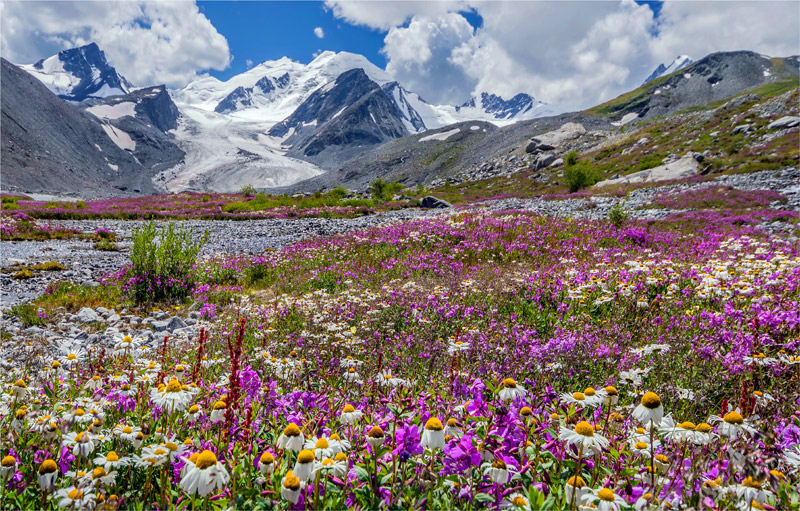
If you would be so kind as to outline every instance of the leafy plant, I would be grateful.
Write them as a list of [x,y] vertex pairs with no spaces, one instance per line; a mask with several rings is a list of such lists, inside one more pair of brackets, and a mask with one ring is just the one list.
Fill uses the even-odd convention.
[[571,166],[575,165],[578,161],[578,155],[577,151],[572,151],[568,152],[565,156],[565,163],[567,166]]
[[45,316],[38,313],[38,308],[30,304],[22,304],[11,307],[9,314],[18,318],[25,327],[40,326],[46,323]]
[[256,190],[254,186],[251,184],[247,184],[240,189],[240,194],[246,196],[252,196],[256,194]]
[[399,183],[389,183],[382,178],[378,178],[371,183],[369,191],[374,200],[381,201],[390,200],[393,195],[403,189],[403,185]]
[[95,243],[94,248],[95,250],[104,251],[114,251],[119,250],[116,244],[111,241],[110,239],[106,238],[101,238]]
[[579,162],[572,165],[568,165],[565,171],[565,179],[569,189],[570,193],[574,193],[582,189],[593,185],[599,181],[599,175],[588,162]]
[[609,210],[608,217],[609,221],[618,229],[619,229],[623,226],[625,222],[629,217],[629,212],[625,209],[623,205],[624,201],[618,202]]
[[176,228],[176,224],[171,222],[159,230],[154,222],[152,221],[132,232],[131,262],[127,274],[127,289],[133,300],[138,303],[161,301],[175,301],[185,298],[189,293],[193,285],[192,273],[199,253],[209,236],[208,231],[199,237],[192,231],[183,227]]

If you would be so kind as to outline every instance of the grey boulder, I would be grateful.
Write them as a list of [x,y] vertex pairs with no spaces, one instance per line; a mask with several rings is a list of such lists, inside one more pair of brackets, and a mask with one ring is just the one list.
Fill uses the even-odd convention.
[[87,307],[82,307],[76,315],[76,321],[80,323],[90,323],[97,322],[101,320],[100,316],[93,310]]
[[800,117],[794,116],[784,116],[772,122],[768,125],[768,129],[782,129],[791,128],[800,125]]
[[441,199],[431,196],[425,196],[421,201],[421,207],[425,208],[434,209],[444,209],[452,207],[450,203]]

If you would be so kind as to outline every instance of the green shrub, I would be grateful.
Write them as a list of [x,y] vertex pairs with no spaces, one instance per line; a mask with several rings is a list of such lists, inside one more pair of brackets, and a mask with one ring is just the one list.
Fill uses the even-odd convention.
[[341,200],[348,195],[348,191],[342,186],[338,186],[328,192],[327,196],[335,200]]
[[578,152],[573,150],[566,154],[564,159],[566,167],[567,166],[571,166],[575,165],[578,161]]
[[599,181],[599,174],[586,162],[579,162],[570,166],[565,169],[565,179],[569,189],[570,193],[574,193],[582,189],[593,185]]
[[622,226],[629,217],[629,213],[624,208],[620,202],[618,202],[609,210],[608,217],[610,222],[618,229],[622,227]]
[[78,200],[80,201],[76,201],[75,206],[77,209],[81,209],[85,208],[86,205],[84,201],[82,200]]
[[254,186],[251,184],[247,184],[240,189],[240,194],[246,196],[251,196],[256,194],[256,190]]
[[39,315],[37,307],[31,304],[21,304],[10,307],[9,314],[18,318],[25,327],[40,326],[46,323],[45,318]]
[[382,178],[379,178],[371,183],[369,191],[374,200],[379,201],[391,200],[392,196],[404,188],[401,183],[389,183]]
[[198,236],[192,231],[182,227],[176,228],[174,221],[158,230],[154,221],[147,224],[134,230],[132,234],[131,263],[127,273],[127,288],[133,300],[138,303],[181,300],[187,296],[193,287],[193,273],[198,254],[208,238],[208,230],[202,236]]

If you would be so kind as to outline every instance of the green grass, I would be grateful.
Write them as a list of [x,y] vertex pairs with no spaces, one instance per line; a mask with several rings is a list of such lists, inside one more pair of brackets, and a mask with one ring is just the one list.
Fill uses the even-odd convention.
[[331,207],[372,207],[376,206],[376,202],[370,199],[340,199],[329,195],[331,194],[310,197],[299,199],[283,196],[271,196],[263,194],[257,194],[254,199],[247,201],[240,201],[228,203],[222,208],[224,212],[245,211],[260,211],[282,207],[291,206],[296,206],[301,209]]

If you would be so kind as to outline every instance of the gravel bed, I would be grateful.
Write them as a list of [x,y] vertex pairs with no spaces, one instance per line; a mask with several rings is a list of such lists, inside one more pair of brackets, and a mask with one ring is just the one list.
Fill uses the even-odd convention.
[[[11,279],[11,274],[0,274],[0,310],[32,299],[43,292],[51,281],[59,279],[94,285],[102,275],[118,270],[128,261],[131,231],[143,222],[120,220],[68,220],[47,222],[91,233],[101,227],[117,233],[120,252],[105,252],[94,250],[91,242],[67,240],[54,240],[47,242],[0,242],[0,266],[9,266],[15,263],[28,265],[57,260],[68,269],[62,272],[49,272],[24,280]],[[269,249],[279,249],[306,238],[339,234],[415,217],[456,213],[457,209],[441,210],[423,210],[410,208],[350,219],[277,219],[238,221],[213,221],[191,220],[178,222],[199,234],[208,229],[210,238],[203,251],[204,255],[241,254],[258,255]],[[777,209],[800,211],[800,168],[788,168],[777,171],[770,171],[741,175],[721,176],[711,182],[669,185],[635,190],[625,199],[624,207],[633,219],[662,219],[677,210],[655,209],[639,209],[652,203],[657,195],[723,185],[742,190],[775,190],[789,197],[786,204],[772,204]],[[570,217],[597,220],[607,218],[610,209],[622,199],[609,196],[556,200],[528,199],[505,199],[486,202],[477,207],[493,210],[524,210],[557,217]],[[777,223],[763,226],[771,231],[786,230],[788,226]]]
[[[144,222],[136,221],[102,219],[98,220],[77,220],[44,222],[93,233],[97,228],[105,228],[117,234],[117,245],[122,249],[117,252],[96,251],[91,242],[71,240],[52,240],[45,242],[21,241],[0,243],[0,266],[6,267],[15,264],[29,265],[49,261],[56,261],[68,268],[62,272],[47,272],[25,280],[12,279],[10,273],[0,274],[0,309],[8,308],[18,303],[28,301],[42,293],[51,281],[61,279],[92,285],[103,275],[117,270],[128,262],[131,233],[133,229]],[[212,256],[226,254],[261,254],[267,249],[279,249],[310,237],[329,236],[369,228],[404,219],[434,214],[439,212],[409,208],[350,219],[274,219],[239,221],[206,221],[198,220],[178,221],[182,225],[201,235],[207,229],[209,233],[209,241],[204,247],[202,254]]]

